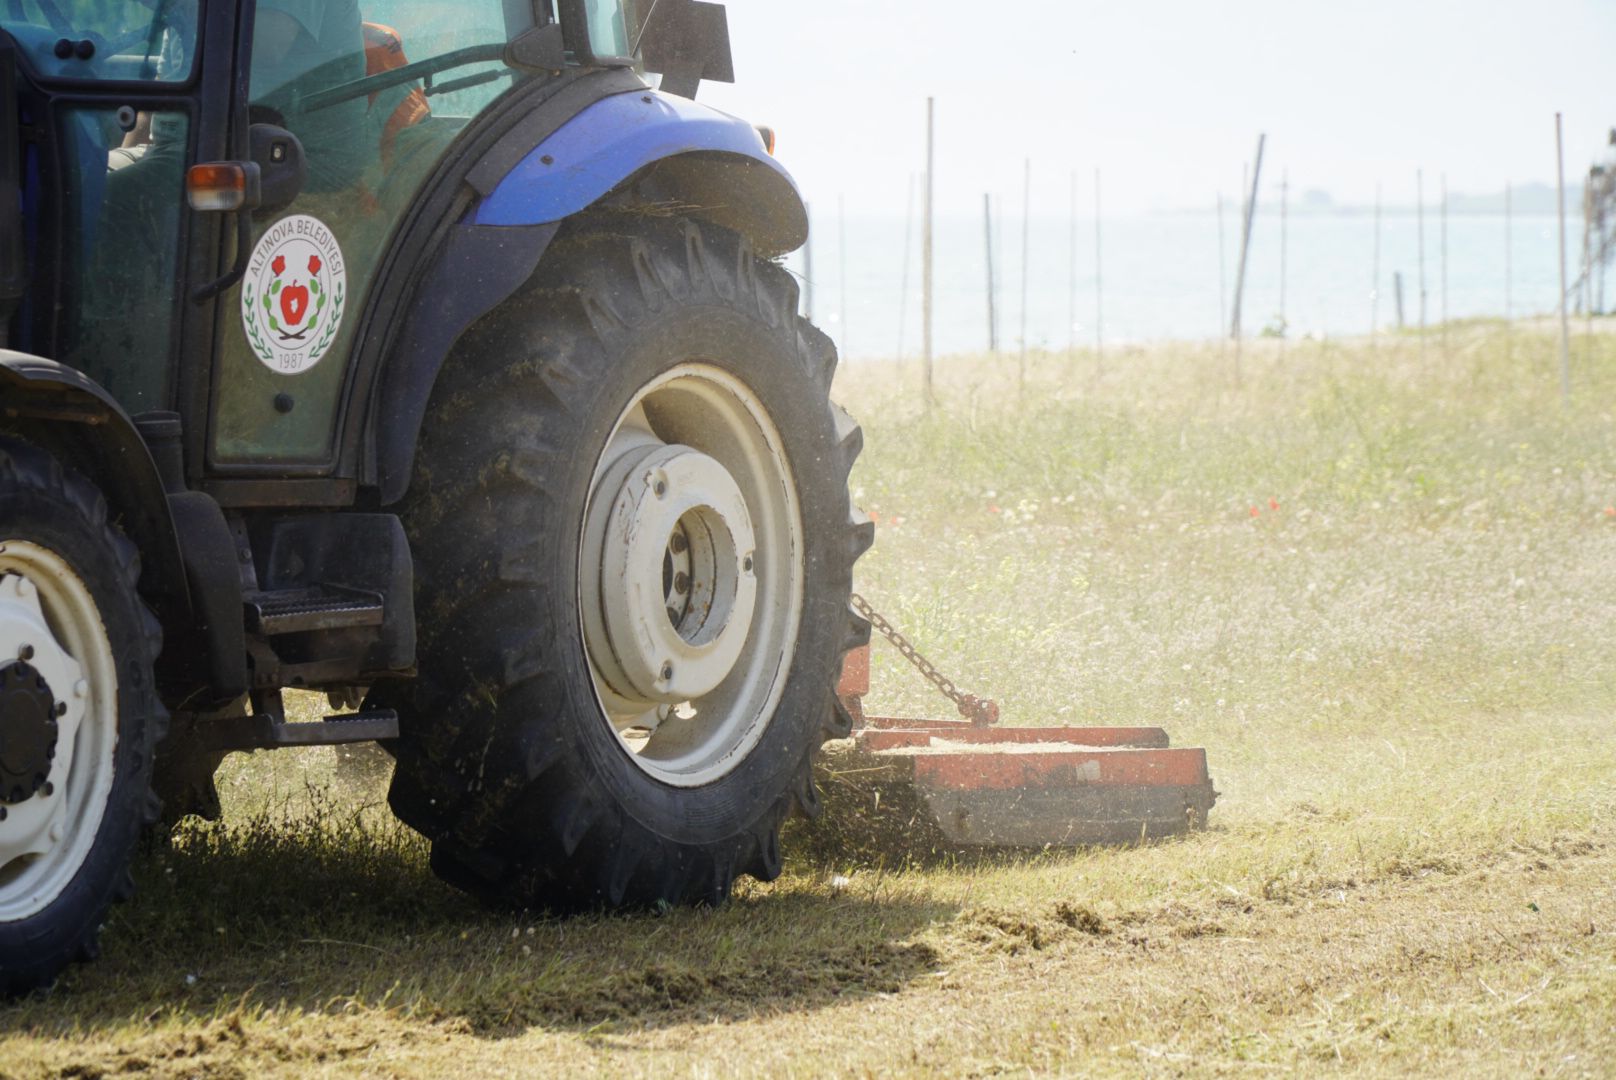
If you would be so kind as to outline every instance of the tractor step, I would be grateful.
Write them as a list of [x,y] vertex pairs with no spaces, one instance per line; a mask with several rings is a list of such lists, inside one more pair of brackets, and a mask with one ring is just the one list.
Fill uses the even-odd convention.
[[381,709],[330,717],[318,722],[286,722],[271,715],[256,715],[212,721],[206,725],[204,738],[211,749],[232,751],[350,744],[394,739],[399,736],[399,719],[395,710]]
[[252,593],[245,600],[248,631],[266,636],[276,636],[304,632],[380,626],[384,623],[384,604],[379,594],[318,588]]

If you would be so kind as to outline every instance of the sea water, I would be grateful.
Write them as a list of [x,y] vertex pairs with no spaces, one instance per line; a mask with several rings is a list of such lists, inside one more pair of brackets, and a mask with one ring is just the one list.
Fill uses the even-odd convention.
[[[1282,330],[1292,339],[1360,335],[1397,326],[1394,272],[1403,276],[1403,319],[1410,328],[1450,319],[1551,314],[1558,304],[1558,227],[1554,215],[1516,215],[1507,223],[1503,214],[1451,214],[1446,222],[1445,301],[1441,221],[1434,207],[1424,219],[1424,299],[1422,304],[1419,222],[1411,211],[1382,216],[1378,276],[1375,265],[1376,226],[1372,213],[1293,214],[1285,224],[1284,297],[1281,293],[1281,224],[1277,212],[1260,213],[1253,225],[1240,321],[1247,336]],[[1215,212],[1161,213],[1101,218],[1098,290],[1094,218],[1077,221],[1074,250],[1071,221],[1036,217],[1030,221],[1025,290],[1022,271],[1022,223],[1018,214],[1000,214],[994,244],[998,346],[1003,352],[1020,349],[1023,298],[1029,348],[1093,347],[1098,333],[1106,344],[1176,339],[1207,339],[1230,333],[1240,248],[1241,214],[1232,206],[1223,216],[1220,265],[1220,223]],[[847,358],[918,356],[922,342],[921,239],[918,221],[883,217],[816,213],[813,224],[812,316],[835,338]],[[982,217],[939,216],[934,233],[934,351],[938,354],[983,351],[989,346],[986,247]],[[1582,221],[1567,216],[1568,277],[1574,283],[1581,273]],[[803,251],[786,260],[795,274],[805,274]],[[1596,308],[1601,276],[1595,271]]]

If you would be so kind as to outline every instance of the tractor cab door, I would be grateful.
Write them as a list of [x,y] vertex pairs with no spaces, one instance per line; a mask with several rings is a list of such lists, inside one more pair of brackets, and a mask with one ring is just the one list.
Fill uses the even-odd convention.
[[285,128],[299,139],[307,165],[306,179],[294,202],[253,216],[250,255],[243,281],[226,296],[215,364],[208,469],[215,481],[272,470],[279,476],[327,477],[336,466],[338,430],[361,311],[387,244],[424,180],[464,126],[508,88],[518,76],[500,60],[507,40],[532,24],[532,4],[498,0],[258,0],[251,27],[252,55],[248,109],[251,122]]
[[9,0],[0,10],[0,46],[12,75],[6,107],[16,124],[17,145],[4,148],[16,158],[27,282],[12,324],[11,346],[76,367],[100,383],[131,413],[174,408],[175,361],[187,308],[182,292],[186,227],[183,210],[184,172],[202,116],[201,17],[198,0],[141,3],[136,0]]

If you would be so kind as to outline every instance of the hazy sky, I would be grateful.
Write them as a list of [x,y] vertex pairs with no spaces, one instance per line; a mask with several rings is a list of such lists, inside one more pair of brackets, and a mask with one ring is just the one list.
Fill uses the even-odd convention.
[[1102,167],[1107,212],[1208,205],[1219,188],[1232,198],[1260,131],[1269,133],[1265,180],[1288,170],[1293,191],[1327,188],[1339,201],[1369,203],[1380,180],[1388,202],[1413,202],[1415,169],[1424,167],[1430,199],[1444,170],[1451,191],[1497,192],[1507,180],[1553,182],[1553,113],[1564,112],[1568,183],[1609,152],[1606,135],[1616,122],[1616,0],[1537,0],[1533,3],[1262,0],[1221,3],[1163,0],[1121,3],[1006,0],[993,4],[906,0],[820,0],[812,4],[727,0],[739,82],[734,86],[703,85],[702,100],[779,129],[779,154],[820,208],[845,194],[850,212],[902,212],[909,175],[923,169],[925,97],[937,97],[937,199],[940,213],[970,213],[988,189],[1019,205],[1023,157],[1034,159],[1034,212],[1065,213],[1072,170],[1080,171],[1083,205],[1091,205],[1093,168]]

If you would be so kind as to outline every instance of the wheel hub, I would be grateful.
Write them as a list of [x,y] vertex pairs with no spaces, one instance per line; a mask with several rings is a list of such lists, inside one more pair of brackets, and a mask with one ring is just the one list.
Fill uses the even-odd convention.
[[55,756],[59,732],[57,717],[66,711],[65,703],[59,705],[44,676],[23,659],[0,670],[0,804],[16,805],[33,797],[47,785],[51,761]]
[[[0,920],[34,909],[67,882],[83,848],[93,840],[93,826],[77,828],[74,801],[110,783],[111,740],[92,734],[94,766],[77,772],[71,767],[84,743],[84,723],[92,697],[88,675],[57,631],[84,649],[82,627],[101,627],[88,594],[57,555],[29,543],[0,543],[0,657],[8,658],[0,669]],[[104,647],[96,655],[103,666],[111,660]]]
[[591,657],[615,690],[626,699],[673,706],[711,692],[725,680],[742,652],[756,601],[755,536],[744,498],[730,473],[716,460],[684,445],[671,445],[636,453],[611,473],[617,489],[599,539],[601,576],[600,601],[604,641],[592,640]]

